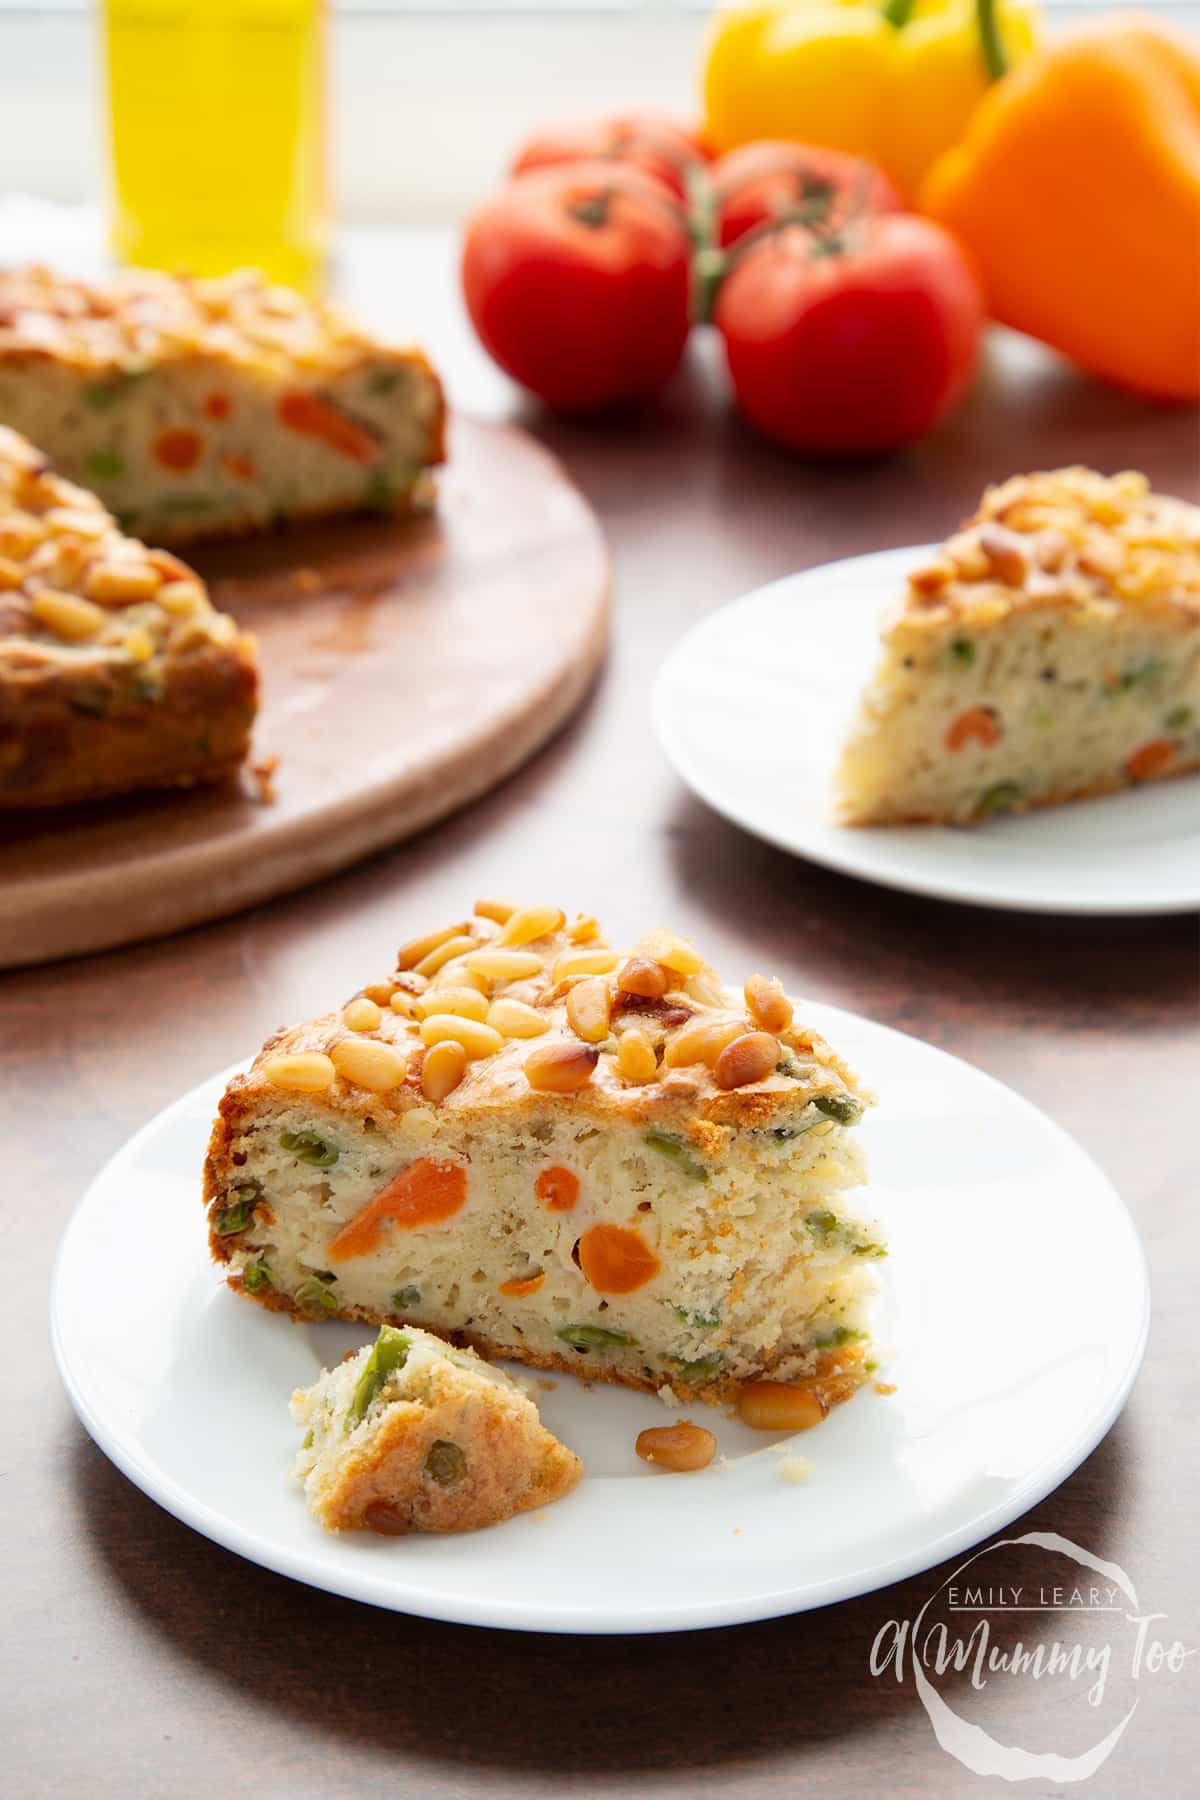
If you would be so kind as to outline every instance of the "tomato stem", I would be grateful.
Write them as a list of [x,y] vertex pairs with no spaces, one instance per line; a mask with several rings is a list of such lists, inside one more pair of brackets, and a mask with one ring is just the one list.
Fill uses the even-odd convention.
[[576,202],[568,207],[569,215],[580,223],[592,229],[604,228],[609,222],[609,214],[611,202],[614,196],[614,190],[608,189]]
[[914,9],[915,0],[888,0],[883,9],[883,18],[895,28],[902,29],[908,22]]

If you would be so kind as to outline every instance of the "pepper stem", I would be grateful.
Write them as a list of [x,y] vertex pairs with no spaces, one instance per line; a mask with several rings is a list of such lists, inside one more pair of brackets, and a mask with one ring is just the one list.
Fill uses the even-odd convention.
[[903,28],[908,22],[914,9],[915,0],[887,0],[882,15],[885,20],[897,29]]
[[995,0],[976,0],[976,17],[984,65],[989,81],[997,81],[1007,73],[1009,66],[999,27]]

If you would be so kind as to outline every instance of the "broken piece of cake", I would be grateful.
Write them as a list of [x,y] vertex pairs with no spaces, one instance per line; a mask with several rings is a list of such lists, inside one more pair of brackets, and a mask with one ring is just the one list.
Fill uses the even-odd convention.
[[37,267],[0,272],[0,418],[35,441],[65,475],[93,489],[126,528],[161,543],[176,543],[353,511],[403,513],[429,502],[430,470],[443,459],[444,403],[438,378],[419,350],[377,342],[332,305],[312,302],[248,269],[214,280],[129,269],[100,284],[72,280]]
[[1081,467],[1014,478],[986,492],[978,513],[909,581],[906,596],[883,628],[884,653],[842,757],[837,779],[840,818],[847,824],[967,823],[1184,774],[1200,768],[1200,508],[1150,492],[1145,477],[1132,471],[1108,478]]
[[367,985],[339,1011],[275,1035],[223,1097],[204,1172],[211,1248],[234,1288],[275,1311],[425,1327],[496,1356],[628,1385],[721,1402],[764,1375],[780,1382],[846,1376],[832,1391],[842,1399],[867,1369],[867,1312],[881,1237],[849,1197],[865,1173],[856,1131],[866,1098],[842,1060],[795,1012],[778,983],[755,975],[732,994],[688,942],[659,929],[623,953],[606,943],[594,918],[483,901],[468,916],[403,945],[393,974]]
[[315,1516],[328,1530],[365,1529],[388,1535],[463,1531],[491,1525],[564,1497],[580,1480],[583,1465],[541,1423],[535,1405],[505,1372],[491,1368],[470,1350],[452,1347],[421,1329],[383,1326],[375,1342],[293,1395],[290,1412],[306,1434],[292,1469]]
[[44,455],[16,433],[0,425],[0,809],[70,804],[137,790],[213,782],[232,775],[246,755],[256,705],[257,671],[252,640],[227,616],[214,611],[201,579],[177,557],[123,536],[95,497],[52,472]]

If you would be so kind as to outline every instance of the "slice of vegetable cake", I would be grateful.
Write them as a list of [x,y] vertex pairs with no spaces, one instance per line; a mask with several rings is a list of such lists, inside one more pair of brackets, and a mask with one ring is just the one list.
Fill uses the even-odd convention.
[[16,433],[0,426],[0,809],[66,804],[134,790],[214,781],[233,773],[246,754],[256,703],[257,676],[253,645],[229,617],[214,611],[201,580],[175,556],[124,537],[95,497],[50,472],[45,456]]
[[392,1323],[411,1321],[496,1355],[636,1386],[722,1400],[766,1373],[781,1381],[865,1368],[865,1310],[882,1244],[845,1196],[864,1176],[855,1130],[865,1098],[831,1047],[798,1020],[778,983],[755,976],[734,996],[691,946],[668,931],[653,931],[625,955],[608,945],[591,917],[568,923],[559,909],[480,902],[473,915],[403,946],[395,974],[362,990],[341,1011],[277,1034],[224,1095],[204,1174],[212,1251],[236,1289],[277,1310]]
[[1200,769],[1200,508],[1150,492],[1144,476],[1130,472],[1107,478],[1082,467],[1014,478],[986,492],[980,510],[928,565],[911,575],[905,599],[883,628],[884,654],[842,758],[837,780],[841,818],[848,824],[970,821],[1103,793]]
[[454,1348],[419,1328],[383,1326],[376,1341],[293,1395],[290,1412],[306,1436],[292,1468],[314,1514],[328,1530],[367,1529],[389,1535],[462,1531],[490,1525],[564,1497],[580,1480],[583,1465],[541,1423],[535,1405],[505,1372],[491,1368],[469,1349]]
[[26,434],[70,477],[86,484],[129,529],[172,543],[356,510],[406,511],[429,499],[429,469],[443,459],[444,406],[438,378],[418,350],[378,344],[333,306],[311,302],[249,270],[211,281],[135,269],[98,284],[67,280],[38,267],[0,273],[0,419]]

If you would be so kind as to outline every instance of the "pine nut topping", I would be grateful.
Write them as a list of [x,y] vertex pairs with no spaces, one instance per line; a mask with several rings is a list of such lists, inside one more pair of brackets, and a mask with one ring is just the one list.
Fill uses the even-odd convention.
[[374,1092],[384,1092],[396,1088],[403,1082],[406,1070],[406,1058],[394,1045],[371,1039],[351,1038],[337,1042],[331,1049],[330,1058],[339,1075],[358,1086]]
[[413,968],[432,952],[451,939],[463,935],[467,929],[467,922],[463,921],[409,941],[400,948],[397,959],[397,967],[402,970]]
[[357,1032],[371,1032],[379,1027],[382,1016],[380,1006],[372,999],[364,995],[349,1002],[342,1012],[343,1023],[350,1029]]
[[333,1084],[337,1071],[330,1057],[319,1051],[281,1053],[270,1058],[263,1064],[261,1072],[264,1079],[273,1086],[291,1091],[308,1092],[322,1091]]
[[793,1007],[778,980],[752,974],[745,984],[744,994],[751,1017],[756,1025],[765,1031],[778,1034],[790,1025],[793,1015]]
[[606,949],[591,949],[583,948],[562,952],[554,962],[551,978],[556,982],[578,975],[605,975],[615,969],[620,958],[616,952]]
[[435,984],[414,1002],[412,1015],[421,1020],[437,1015],[456,1015],[470,1020],[483,1021],[488,1017],[488,1002],[475,987],[440,986]]
[[132,563],[110,563],[100,562],[88,571],[86,590],[89,597],[102,604],[126,605],[155,597],[161,585],[160,575],[153,567]]
[[636,1027],[623,1032],[618,1041],[617,1062],[618,1072],[625,1081],[633,1085],[643,1085],[654,1080],[657,1074],[657,1064],[653,1046],[645,1033]]
[[548,1030],[548,1021],[545,1015],[533,1007],[516,999],[501,997],[492,1003],[487,1014],[487,1022],[504,1036],[510,1038],[529,1038],[542,1035]]
[[565,916],[560,909],[547,906],[521,908],[512,914],[505,923],[497,941],[500,946],[516,948],[557,931],[565,924]]
[[670,1472],[690,1472],[704,1468],[712,1462],[717,1448],[717,1440],[713,1433],[689,1420],[681,1420],[671,1425],[648,1428],[638,1434],[635,1445],[636,1454],[643,1460]]
[[507,902],[493,899],[482,899],[475,901],[474,910],[475,915],[489,919],[501,925],[506,924],[516,910],[515,906]]
[[762,1031],[747,1033],[736,1038],[722,1050],[713,1067],[714,1081],[725,1091],[761,1081],[773,1072],[779,1059],[779,1047],[774,1037]]
[[391,1010],[399,1016],[409,1019],[415,1018],[415,1008],[417,996],[411,994],[402,989],[398,989],[391,995],[389,1003]]
[[470,1060],[492,1056],[503,1047],[504,1040],[500,1033],[487,1024],[474,1019],[451,1013],[435,1013],[423,1019],[420,1029],[423,1042],[429,1046],[451,1040],[460,1044]]
[[573,944],[585,944],[593,941],[601,934],[598,920],[590,915],[578,914],[566,929],[568,937]]
[[489,988],[489,983],[486,978],[469,967],[463,955],[452,957],[437,970],[430,985],[436,988],[470,988],[478,993],[486,995]]
[[30,608],[33,617],[61,639],[73,642],[86,640],[95,634],[105,622],[105,615],[101,608],[86,599],[50,588],[42,588],[33,597]]
[[822,1422],[829,1410],[821,1396],[809,1387],[758,1379],[741,1387],[738,1399],[738,1413],[744,1423],[755,1429],[782,1431],[796,1431],[808,1429]]
[[503,981],[521,979],[541,972],[544,966],[542,958],[534,952],[516,949],[487,948],[470,952],[464,959],[468,968],[490,980]]
[[746,1022],[743,1018],[725,1016],[714,1019],[699,1018],[679,1029],[667,1042],[664,1055],[665,1064],[672,1069],[698,1063],[713,1067],[727,1046],[746,1033]]
[[155,597],[158,604],[168,613],[174,616],[187,616],[204,608],[206,598],[199,582],[181,579],[167,582],[159,588]]
[[381,1008],[389,1006],[395,989],[395,984],[391,980],[382,982],[370,983],[365,986],[363,992],[366,997],[372,1000]]
[[667,930],[660,929],[651,932],[642,938],[634,948],[634,956],[648,960],[660,962],[670,969],[685,975],[695,974],[706,966],[703,959],[689,943]]
[[577,1091],[589,1082],[597,1064],[600,1053],[592,1046],[560,1039],[534,1049],[525,1060],[524,1071],[531,1087],[542,1092],[570,1093]]
[[466,1072],[468,1059],[463,1046],[455,1040],[445,1039],[428,1049],[423,1059],[422,1076],[422,1090],[426,1097],[436,1102],[442,1100],[460,1084]]
[[660,998],[666,994],[671,984],[670,974],[663,965],[644,958],[631,958],[622,967],[617,979],[617,986],[623,992],[646,998]]
[[599,1043],[608,1036],[610,1027],[611,992],[608,984],[600,975],[589,975],[578,981],[569,989],[566,998],[566,1017],[573,1030],[588,1043]]
[[428,952],[415,966],[415,972],[428,978],[432,976],[448,962],[474,948],[475,940],[464,934],[450,937]]

